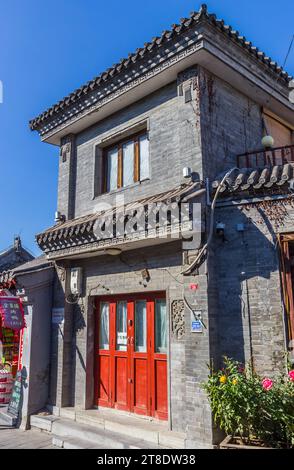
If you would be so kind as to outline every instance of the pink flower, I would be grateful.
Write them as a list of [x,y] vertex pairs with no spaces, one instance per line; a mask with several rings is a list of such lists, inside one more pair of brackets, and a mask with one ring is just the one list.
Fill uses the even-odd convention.
[[267,378],[265,378],[264,380],[263,378],[262,384],[263,388],[268,391],[269,390],[273,387],[273,381],[271,379]]
[[294,370],[291,370],[288,374],[290,381],[294,382]]

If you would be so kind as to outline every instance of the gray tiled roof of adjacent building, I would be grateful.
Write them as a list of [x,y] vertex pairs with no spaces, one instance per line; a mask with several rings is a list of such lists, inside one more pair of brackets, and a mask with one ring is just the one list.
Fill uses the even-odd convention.
[[[289,184],[290,180],[294,179],[294,163],[289,163],[282,165],[277,165],[272,167],[258,168],[248,168],[240,169],[233,174],[229,179],[227,183],[222,185],[220,189],[220,196],[236,196],[243,192],[256,193],[256,194],[265,192],[269,194],[272,192],[278,192],[282,193],[289,192]],[[220,175],[217,179],[212,182],[212,188],[214,192],[217,189],[221,183],[222,177],[224,175]]]
[[239,44],[253,56],[257,60],[263,63],[270,69],[280,78],[286,82],[290,82],[291,78],[286,71],[262,51],[261,51],[237,31],[227,24],[221,19],[217,19],[216,15],[208,13],[207,7],[204,3],[198,12],[192,12],[189,18],[182,18],[179,24],[172,25],[171,29],[163,31],[160,37],[154,37],[151,42],[145,43],[143,48],[138,48],[134,53],[130,53],[127,58],[121,59],[119,63],[115,64],[111,67],[82,86],[30,121],[30,129],[37,130],[42,123],[66,107],[77,101],[84,95],[86,95],[95,89],[105,85],[106,82],[114,76],[119,74],[131,66],[138,61],[145,58],[150,53],[156,49],[162,47],[176,35],[180,35],[196,25],[198,23],[204,20],[228,36],[233,41]]
[[8,282],[16,276],[30,271],[34,271],[35,270],[44,268],[51,265],[52,264],[51,262],[47,260],[46,256],[43,254],[36,258],[21,265],[13,269],[8,270],[0,272],[0,284]]

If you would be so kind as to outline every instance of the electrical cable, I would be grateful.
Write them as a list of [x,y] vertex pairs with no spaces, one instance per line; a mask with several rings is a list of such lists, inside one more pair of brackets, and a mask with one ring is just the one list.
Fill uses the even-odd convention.
[[191,272],[195,267],[201,259],[205,252],[207,252],[209,246],[212,240],[214,225],[214,213],[217,199],[221,189],[224,184],[225,184],[226,180],[231,174],[234,170],[235,171],[239,169],[237,167],[233,167],[226,173],[218,187],[213,199],[211,206],[210,222],[210,226],[208,238],[206,243],[202,248],[198,254],[195,260],[185,269],[181,272],[181,274],[186,275],[191,273]]

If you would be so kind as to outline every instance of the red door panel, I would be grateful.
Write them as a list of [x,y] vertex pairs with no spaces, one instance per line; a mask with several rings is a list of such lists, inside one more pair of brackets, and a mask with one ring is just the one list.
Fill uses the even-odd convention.
[[103,406],[109,406],[110,398],[110,383],[109,368],[110,358],[109,356],[100,354],[99,357],[99,367],[100,375],[98,385],[98,399],[99,403]]
[[134,377],[133,381],[134,387],[134,411],[139,414],[143,414],[148,415],[148,379],[147,362],[147,358],[134,358]]
[[166,360],[156,360],[156,358],[154,362],[155,370],[155,388],[154,393],[155,397],[154,408],[154,415],[160,419],[167,419],[168,408],[167,407],[167,365]]
[[97,300],[96,336],[95,393],[95,403],[99,406],[106,406],[163,419],[168,419],[167,386],[166,326],[165,316],[166,314],[164,294],[155,293],[123,296],[108,297]]
[[116,357],[115,360],[115,406],[120,409],[127,409],[128,407],[128,357]]

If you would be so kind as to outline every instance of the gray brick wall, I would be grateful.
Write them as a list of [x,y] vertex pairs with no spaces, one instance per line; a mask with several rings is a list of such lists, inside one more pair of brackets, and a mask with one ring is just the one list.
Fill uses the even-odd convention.
[[[284,354],[287,348],[285,335],[284,316],[281,294],[278,251],[274,224],[267,216],[264,220],[257,207],[232,206],[224,208],[218,208],[216,218],[226,224],[225,235],[225,241],[215,239],[212,255],[215,259],[215,265],[218,287],[218,325],[220,353],[246,362],[253,356],[255,368],[262,374],[267,375],[275,374],[285,366]],[[294,231],[293,219],[287,216],[284,223],[283,231]],[[245,231],[239,233],[235,227],[240,223],[244,223]],[[290,205],[286,208],[290,213]]]
[[244,95],[225,82],[201,67],[199,77],[200,124],[201,131],[203,172],[206,177],[212,179],[225,170],[237,164],[236,155],[261,148],[262,129],[261,110],[259,105],[255,103],[252,99]]

